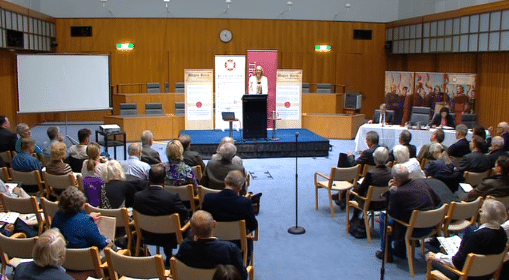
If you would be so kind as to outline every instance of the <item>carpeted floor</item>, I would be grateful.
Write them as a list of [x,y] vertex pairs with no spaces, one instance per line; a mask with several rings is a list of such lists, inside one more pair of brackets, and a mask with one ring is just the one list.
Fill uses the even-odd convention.
[[[315,210],[315,194],[313,180],[314,172],[319,171],[325,174],[330,174],[330,167],[336,165],[339,153],[354,150],[354,140],[331,140],[332,150],[328,157],[310,158],[298,158],[299,224],[307,230],[304,235],[290,235],[286,230],[295,224],[295,177],[296,158],[245,159],[244,164],[247,170],[255,175],[249,190],[255,193],[262,192],[260,213],[257,217],[259,222],[259,240],[255,244],[255,278],[271,280],[288,279],[380,279],[381,261],[375,257],[375,252],[380,246],[377,224],[372,244],[368,244],[366,239],[358,240],[346,233],[346,214],[336,206],[336,217],[332,220],[325,190],[319,190],[319,209]],[[386,264],[386,279],[409,279],[408,261],[395,258],[395,263]],[[419,250],[415,262],[417,279],[424,279],[426,264]],[[46,133],[47,125],[41,125],[32,129],[34,137],[39,144],[47,139]],[[69,135],[76,139],[76,133],[83,125],[93,130],[97,129],[97,124],[77,124],[69,125],[67,130]],[[159,151],[164,161],[164,142],[157,142],[154,148]],[[64,125],[60,126],[65,133]],[[121,152],[119,158],[123,158]]]

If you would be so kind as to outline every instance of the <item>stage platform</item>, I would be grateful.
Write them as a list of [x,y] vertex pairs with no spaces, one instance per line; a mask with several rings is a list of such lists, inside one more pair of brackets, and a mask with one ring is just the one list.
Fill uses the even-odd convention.
[[[254,158],[271,158],[296,157],[296,133],[299,132],[298,141],[298,157],[327,157],[329,152],[329,140],[318,135],[306,129],[278,129],[277,132],[278,141],[270,140],[273,132],[269,130],[267,135],[270,139],[257,138],[259,139],[242,139],[242,131],[233,131],[233,137],[236,141],[237,155],[243,159]],[[216,151],[218,144],[223,137],[229,136],[229,131],[215,130],[183,130],[179,133],[190,135],[192,140],[192,150],[199,152],[204,159],[209,159]]]

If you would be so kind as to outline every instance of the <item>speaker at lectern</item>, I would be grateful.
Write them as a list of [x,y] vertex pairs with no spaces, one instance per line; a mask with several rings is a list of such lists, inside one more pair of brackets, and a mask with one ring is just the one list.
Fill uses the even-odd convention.
[[254,138],[267,138],[267,99],[268,95],[258,95],[245,95],[242,97],[243,105],[243,139]]

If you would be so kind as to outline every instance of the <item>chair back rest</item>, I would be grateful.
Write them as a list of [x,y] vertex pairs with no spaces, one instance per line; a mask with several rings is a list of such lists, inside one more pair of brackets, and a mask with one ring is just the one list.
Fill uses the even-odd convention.
[[389,188],[388,186],[379,187],[381,186],[376,186],[370,185],[367,194],[368,199],[369,197],[370,199],[370,201],[373,202],[385,201],[387,199],[384,197],[382,197],[382,193],[383,194],[390,189]]
[[477,115],[475,114],[462,114],[461,117],[461,123],[467,126],[468,129],[471,129],[476,125],[477,121]]
[[488,195],[486,198],[486,199],[490,198],[501,202],[505,205],[506,209],[508,209],[509,211],[509,196],[503,197],[496,197]]
[[316,93],[331,93],[332,91],[332,85],[328,83],[320,83],[316,85],[317,89]]
[[483,201],[482,197],[478,197],[475,201],[469,202],[461,201],[463,202],[454,202],[456,201],[451,202],[450,208],[447,216],[452,220],[464,220],[469,219],[473,217],[477,217],[478,213]]
[[331,179],[333,179],[333,181],[348,181],[353,182],[357,181],[360,171],[361,165],[357,164],[356,166],[343,168],[333,167],[331,170]]
[[171,258],[172,278],[174,280],[185,280],[189,279],[198,280],[208,280],[212,279],[216,269],[214,268],[209,269],[197,268],[191,267],[186,265],[182,262],[174,257]]
[[[2,193],[1,196],[2,203],[5,211],[13,212],[17,212],[21,214],[29,214],[36,213],[40,212],[40,211],[37,205],[37,199],[33,196],[26,198],[16,198],[7,196],[5,193]],[[38,220],[40,220],[39,214],[37,215]]]
[[166,185],[164,186],[164,190],[169,191],[169,192],[179,194],[181,200],[184,201],[190,201],[192,202],[194,198],[194,189],[193,185],[188,184],[190,185],[180,186],[172,186]]
[[64,175],[56,175],[50,174],[45,171],[43,171],[43,176],[45,184],[56,190],[65,190],[67,187],[72,186],[78,187],[78,185],[73,173],[68,174]]
[[104,184],[103,180],[101,178],[95,177],[86,177],[84,178],[83,179],[83,187],[89,203],[93,206],[98,208],[101,204],[101,190]]
[[38,170],[36,170],[29,172],[25,172],[17,171],[11,168],[10,169],[10,173],[14,181],[18,181],[21,182],[26,185],[38,185],[42,180],[40,174]]
[[145,106],[145,114],[148,115],[163,115],[162,103],[146,103]]
[[175,93],[184,93],[185,91],[185,83],[183,82],[176,82],[175,85]]
[[179,244],[182,242],[182,233],[180,230],[180,219],[178,214],[167,215],[161,216],[154,216],[146,215],[142,214],[135,210],[133,210],[134,220],[137,234],[141,237],[141,230],[153,233],[160,234],[166,234],[175,233]]
[[126,277],[135,278],[159,278],[160,280],[167,279],[164,275],[165,271],[164,262],[162,256],[158,255],[147,257],[133,257],[120,254],[106,247],[105,253],[110,273],[110,277],[114,280],[118,279],[118,274]]
[[5,254],[11,258],[13,257],[27,259],[32,259],[32,254],[33,248],[38,238],[38,236],[30,238],[14,238],[8,237],[0,233],[0,250]]
[[482,255],[471,253],[469,254],[465,263],[463,272],[467,273],[468,277],[474,277],[488,275],[493,273],[500,267],[509,248],[507,244],[505,250],[499,254],[487,255]]
[[85,203],[85,209],[88,214],[92,212],[97,212],[101,214],[101,216],[113,217],[116,218],[116,226],[119,227],[125,227],[129,225],[129,216],[127,208],[123,207],[124,208],[111,209],[107,209],[96,207],[93,206],[87,203],[86,205]]
[[214,193],[219,193],[221,190],[207,188],[200,185],[198,187],[198,192],[199,202],[200,208],[201,208],[204,198],[207,194]]
[[81,271],[90,270],[95,270],[97,276],[95,277],[104,278],[104,273],[101,267],[101,260],[98,248],[94,246],[88,248],[72,249],[66,249],[66,254],[65,261],[62,266],[69,270]]
[[51,221],[54,216],[59,209],[58,202],[53,202],[41,196],[40,201],[41,205],[43,213],[44,213],[45,220],[48,227],[48,229],[51,224]]
[[160,84],[155,82],[151,82],[153,83],[147,83],[147,93],[160,93]]
[[200,165],[195,165],[197,166],[192,166],[192,171],[194,172],[195,176],[195,178],[199,181],[200,181],[203,175],[203,173]]
[[362,177],[365,177],[369,171],[370,171],[377,167],[374,165],[364,164],[363,163],[361,168],[362,170]]
[[410,223],[411,225],[414,218],[415,220],[413,224],[415,228],[430,228],[438,225],[442,223],[445,217],[448,205],[444,203],[440,208],[426,211],[414,210],[410,219]]
[[233,240],[240,240],[247,237],[246,231],[245,220],[237,220],[239,221],[221,222],[216,222],[216,227],[214,230],[214,236],[219,239],[228,241]]
[[1,167],[0,170],[0,178],[3,182],[7,182],[11,180],[8,170],[8,168],[6,167]]
[[85,159],[78,159],[71,156],[69,156],[68,159],[69,165],[70,165],[73,172],[80,173],[83,165],[83,161],[84,163]]
[[10,151],[5,151],[0,153],[0,157],[4,160],[4,162],[11,164],[12,164],[12,157],[13,157]]
[[465,171],[465,173],[464,175],[466,179],[465,183],[467,183],[474,187],[481,183],[484,178],[488,177],[488,176],[491,171],[491,169],[489,169],[484,172],[479,172],[481,173],[475,172]]

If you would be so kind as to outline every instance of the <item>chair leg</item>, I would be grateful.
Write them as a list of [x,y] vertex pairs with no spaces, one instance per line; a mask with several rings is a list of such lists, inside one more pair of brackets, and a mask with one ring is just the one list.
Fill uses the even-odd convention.
[[[369,226],[369,218],[367,214],[367,211],[365,211],[364,214],[364,219],[366,232],[368,243],[370,243],[372,242],[371,235],[371,228]],[[373,220],[373,217],[372,218]]]
[[348,202],[347,200],[346,209],[346,232],[349,233],[350,233],[350,211],[351,207],[349,203]]
[[137,236],[135,251],[135,256],[139,256],[140,252],[141,242],[141,237],[139,236]]
[[405,238],[406,247],[407,251],[407,255],[409,267],[410,274],[413,279],[415,276],[414,266],[413,259],[413,252],[412,248],[414,245],[415,244],[410,244],[411,241],[410,240]]
[[318,188],[315,184],[315,205],[317,212],[318,210]]
[[371,227],[374,228],[374,223],[375,219],[374,212],[375,211],[371,210]]
[[424,238],[422,238],[421,241],[421,251],[422,255],[425,255],[425,245],[424,247],[425,243],[424,242]]
[[333,202],[332,197],[332,193],[330,189],[328,189],[329,202],[331,211],[332,218],[335,218],[335,214]]

